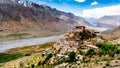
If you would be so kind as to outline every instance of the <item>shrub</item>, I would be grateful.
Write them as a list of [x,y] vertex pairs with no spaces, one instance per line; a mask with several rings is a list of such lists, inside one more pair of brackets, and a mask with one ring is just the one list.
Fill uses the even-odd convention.
[[28,53],[26,54],[24,55],[26,56],[30,56],[32,54]]
[[79,51],[80,55],[85,55],[85,52],[80,49]]
[[44,61],[43,60],[42,65],[46,64],[48,61],[52,56],[51,52],[50,54],[48,54]]
[[106,66],[109,66],[110,64],[109,60],[106,64]]
[[106,44],[101,48],[105,53],[106,54],[113,54],[117,53],[118,46],[113,44]]
[[41,65],[41,61],[39,61],[37,66],[40,66]]
[[118,54],[120,54],[120,48],[118,48],[116,52]]
[[97,41],[96,46],[100,48],[105,45],[103,44],[105,43],[99,42],[98,42]]
[[33,68],[36,66],[33,64],[30,66]]
[[70,63],[71,62],[75,61],[75,59],[76,55],[74,51],[72,51],[71,53],[70,51],[69,58]]
[[120,50],[118,46],[115,44],[107,43],[103,43],[100,42],[96,43],[96,45],[97,46],[101,49],[97,51],[98,53],[96,54],[102,55],[106,55],[107,54],[113,57],[115,53],[116,54],[120,54]]
[[86,52],[86,56],[90,55],[91,56],[96,54],[95,50],[91,48],[92,49],[90,49]]

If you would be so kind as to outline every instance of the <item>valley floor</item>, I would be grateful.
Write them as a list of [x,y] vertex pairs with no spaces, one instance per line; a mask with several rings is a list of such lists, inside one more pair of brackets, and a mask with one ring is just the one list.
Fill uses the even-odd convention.
[[[112,41],[108,40],[101,36],[101,34],[96,34],[94,31],[90,30],[78,29],[74,29],[65,34],[60,36],[52,36],[52,38],[48,37],[46,37],[46,41],[47,39],[49,43],[44,43],[39,45],[35,44],[33,45],[35,46],[29,46],[14,48],[4,52],[5,53],[0,53],[0,67],[3,68],[18,68],[22,67],[23,68],[119,68],[120,66],[120,47],[119,45],[115,43],[113,45],[113,39]],[[12,34],[10,35],[7,36],[10,37],[25,35],[23,34]],[[43,38],[38,40],[41,40],[36,43],[39,43],[42,39],[42,42],[45,42],[45,39],[44,41]],[[36,42],[35,38],[34,40],[29,41],[30,44],[35,41]],[[12,43],[13,46],[13,43],[16,43],[17,39],[16,41]],[[22,44],[19,42],[18,40],[19,44]],[[22,41],[26,42],[25,40]],[[2,48],[5,46],[1,47],[0,48]],[[54,40],[56,42],[53,42]],[[9,47],[9,46],[10,45],[6,46]],[[54,30],[57,31],[59,30]],[[29,34],[28,31],[27,33]],[[35,34],[37,34],[36,32]],[[51,41],[52,39],[53,41]],[[119,41],[118,39],[117,41]],[[0,45],[2,46],[2,44]],[[26,45],[28,45],[27,43]],[[63,39],[60,39],[61,38]]]
[[9,49],[19,47],[30,46],[35,45],[44,44],[49,42],[53,42],[57,41],[63,37],[63,35],[59,35],[57,36],[53,36],[45,37],[37,38],[23,39],[18,40],[4,41],[0,42],[0,52],[3,52]]
[[42,30],[38,31],[30,30],[32,31],[27,31],[13,32],[0,32],[0,41],[12,40],[21,39],[35,38],[43,37],[54,36],[63,34],[67,32],[67,30]]

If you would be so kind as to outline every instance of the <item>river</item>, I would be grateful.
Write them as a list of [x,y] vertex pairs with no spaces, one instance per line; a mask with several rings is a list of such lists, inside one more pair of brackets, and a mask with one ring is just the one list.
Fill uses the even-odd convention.
[[58,40],[62,38],[63,36],[64,35],[61,35],[57,36],[52,36],[46,37],[36,38],[26,39],[14,40],[8,41],[4,41],[0,42],[0,52],[3,52],[9,49],[19,47],[30,46],[35,45],[42,44],[50,42],[53,42]]

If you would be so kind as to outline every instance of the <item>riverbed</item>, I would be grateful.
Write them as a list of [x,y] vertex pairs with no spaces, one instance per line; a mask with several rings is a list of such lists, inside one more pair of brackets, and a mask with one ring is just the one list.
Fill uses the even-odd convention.
[[54,36],[44,37],[38,38],[24,39],[17,40],[5,41],[1,41],[0,44],[0,52],[3,52],[9,49],[14,48],[27,46],[31,46],[35,45],[42,44],[50,42],[54,42],[59,40],[64,37],[62,36],[64,35],[57,35],[59,36]]

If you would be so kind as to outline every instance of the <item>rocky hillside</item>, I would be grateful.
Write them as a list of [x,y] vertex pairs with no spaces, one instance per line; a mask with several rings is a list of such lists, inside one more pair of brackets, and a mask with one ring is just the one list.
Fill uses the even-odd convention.
[[110,28],[108,29],[113,28],[117,26],[120,25],[120,15],[114,15],[112,16],[106,16],[102,17],[94,22],[95,26],[97,27]]
[[[79,26],[74,29],[65,34],[64,33],[64,38],[49,45],[49,44],[43,46],[44,50],[43,50],[36,54],[30,54],[31,52],[27,54],[22,58],[12,61],[6,63],[2,65],[5,68],[9,68],[7,67],[14,68],[119,68],[120,66],[120,47],[118,45],[109,43],[108,42],[104,42],[105,40],[101,38],[101,34],[99,33],[97,33],[92,30],[85,29],[85,27],[83,26]],[[15,51],[15,53],[21,53],[18,51],[24,52],[28,52],[30,48],[31,49],[32,49],[31,51],[35,52],[41,50],[41,47],[37,46],[32,46],[34,47],[17,48],[21,50],[14,49]],[[50,47],[45,47],[48,46]]]
[[50,7],[45,5],[39,5],[35,3],[31,2],[25,2],[18,0],[0,0],[0,31],[21,31],[38,30],[43,30],[54,29],[67,30],[71,28],[73,28],[73,26],[80,25],[87,25],[84,20],[79,18],[71,13],[66,13]]
[[120,26],[114,28],[103,32],[104,36],[111,39],[116,39],[120,38]]
[[[82,28],[76,28],[72,30],[65,34],[64,33],[64,38],[60,39],[62,40],[57,41],[50,47],[42,51],[43,52],[38,54],[40,55],[36,54],[38,55],[34,55],[29,57],[25,57],[21,59],[16,60],[11,62],[6,63],[4,67],[7,68],[8,66],[12,68],[15,67],[19,68],[19,66],[20,68],[22,63],[23,68],[25,67],[29,67],[31,64],[35,64],[35,67],[38,63],[42,63],[40,62],[38,61],[45,61],[42,59],[45,59],[48,53],[50,56],[50,52],[51,53],[55,55],[50,59],[49,63],[51,64],[55,64],[53,63],[58,61],[56,60],[63,59],[61,58],[66,56],[66,58],[68,53],[69,55],[69,52],[73,51],[77,52],[77,50],[81,48],[81,47],[83,47],[78,44],[82,44],[83,40],[84,40],[96,37],[96,36],[93,31],[92,31],[85,29],[83,28],[85,27],[80,27]],[[46,64],[45,66],[45,68],[46,68],[52,68],[48,66],[49,67],[46,67]],[[18,50],[14,53],[18,53],[16,52],[20,50]],[[24,48],[21,50],[24,51]],[[66,55],[62,55],[64,54],[66,53]],[[28,51],[26,48],[25,51],[26,49],[28,53]],[[39,48],[38,46],[37,48]],[[46,63],[46,61],[44,62]]]

